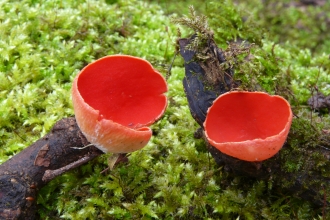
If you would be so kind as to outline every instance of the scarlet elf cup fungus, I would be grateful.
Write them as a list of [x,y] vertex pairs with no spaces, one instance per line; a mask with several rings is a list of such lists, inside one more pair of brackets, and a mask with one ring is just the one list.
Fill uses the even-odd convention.
[[290,105],[284,98],[276,95],[272,96],[262,92],[229,92],[219,96],[208,110],[204,125],[205,135],[210,144],[219,150],[223,153],[236,158],[247,161],[263,161],[275,155],[282,147],[288,135],[293,117]]
[[88,65],[78,74],[74,80],[72,90],[72,97],[75,116],[78,126],[89,141],[105,153],[109,152],[114,153],[126,153],[135,151],[144,147],[151,138],[152,132],[149,126],[162,116],[166,108],[167,103],[167,99],[164,93],[167,92],[167,85],[163,76],[153,68],[151,64],[145,60],[136,57],[125,55],[113,55],[104,57]]

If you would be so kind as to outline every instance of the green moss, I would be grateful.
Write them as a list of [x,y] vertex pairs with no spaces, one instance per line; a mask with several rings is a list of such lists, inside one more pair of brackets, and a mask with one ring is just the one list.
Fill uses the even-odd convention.
[[[176,58],[168,80],[169,90],[167,94],[170,99],[164,117],[153,125],[154,136],[145,148],[130,155],[128,164],[121,164],[108,174],[99,174],[107,167],[106,156],[102,156],[86,165],[55,179],[42,189],[38,197],[39,213],[43,219],[190,219],[321,219],[322,210],[314,208],[308,201],[300,200],[274,187],[272,180],[260,181],[232,175],[218,166],[207,152],[204,142],[193,138],[193,133],[198,126],[191,117],[182,85],[184,74],[183,60]],[[0,142],[0,164],[48,132],[57,120],[73,114],[70,91],[73,78],[85,65],[96,59],[109,54],[123,53],[145,58],[165,75],[175,52],[176,26],[170,22],[169,14],[174,6],[173,1],[163,2],[163,8],[153,3],[160,2],[128,1],[31,1],[2,1],[0,15]],[[235,73],[242,82],[242,87],[253,88],[287,96],[300,119],[294,119],[288,142],[288,148],[281,153],[287,161],[285,167],[289,173],[309,167],[308,173],[329,177],[329,162],[319,153],[309,154],[309,160],[304,160],[310,149],[317,149],[328,138],[320,131],[329,129],[329,116],[325,115],[321,118],[315,113],[311,113],[305,103],[316,86],[328,96],[330,79],[327,73],[330,63],[326,53],[316,53],[309,49],[298,47],[307,43],[297,39],[295,43],[275,44],[274,39],[263,35],[263,19],[255,19],[264,8],[261,4],[251,10],[248,14],[230,1],[211,2],[192,1],[196,9],[205,12],[218,44],[224,48],[228,47],[227,41],[243,39],[256,45],[251,48],[252,60],[244,62],[245,56],[238,57]],[[187,12],[189,4],[175,1],[180,6]],[[188,35],[190,31],[181,27],[183,36]],[[274,30],[278,30],[282,27],[272,21]],[[329,188],[318,188],[321,195]],[[319,186],[320,182],[314,181],[310,187]],[[293,183],[284,180],[283,187]],[[293,17],[297,15],[288,12],[287,16]],[[322,43],[320,48],[326,48],[327,43]],[[292,35],[299,36],[291,30]]]
[[237,1],[243,10],[243,15],[252,17],[251,19],[258,25],[264,27],[267,31],[267,35],[272,42],[280,43],[284,43],[288,42],[303,49],[308,48],[315,54],[329,53],[329,33],[326,31],[329,26],[329,10],[330,4],[326,0],[323,5],[315,6],[311,4],[300,4],[304,2],[293,2],[288,0],[282,1],[278,1],[272,0],[262,3],[258,0],[253,0],[248,2],[244,1]]

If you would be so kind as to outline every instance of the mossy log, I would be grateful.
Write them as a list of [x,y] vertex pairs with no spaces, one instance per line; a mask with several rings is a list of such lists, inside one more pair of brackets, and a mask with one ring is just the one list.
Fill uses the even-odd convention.
[[[324,208],[329,206],[330,202],[330,158],[329,139],[327,139],[325,146],[309,147],[304,146],[303,150],[295,151],[287,140],[281,151],[271,158],[267,160],[259,162],[250,162],[240,160],[222,153],[206,141],[207,148],[219,166],[223,166],[227,170],[233,175],[245,175],[256,179],[271,181],[273,186],[300,198],[309,201],[315,205]],[[180,53],[185,62],[185,76],[183,80],[183,84],[192,116],[201,127],[195,134],[195,137],[204,137],[203,126],[208,109],[219,95],[237,87],[239,83],[233,81],[233,69],[228,69],[224,70],[219,68],[218,73],[212,73],[212,75],[223,75],[217,78],[225,80],[218,80],[216,84],[212,84],[208,78],[209,71],[215,71],[214,68],[208,68],[215,63],[221,64],[226,61],[223,51],[219,49],[212,39],[209,39],[205,45],[197,51],[190,50],[188,45],[192,42],[197,35],[194,35],[188,39],[184,38],[179,40]],[[298,170],[288,171],[287,167],[289,163],[295,164],[302,163]],[[300,131],[291,131],[288,138],[302,138],[298,135],[293,133]],[[320,162],[314,158],[318,158],[325,164],[321,166],[316,165]],[[202,52],[204,54],[196,54]]]
[[93,146],[83,148],[89,143],[81,132],[74,117],[65,118],[57,122],[49,133],[4,163],[0,167],[0,219],[36,219],[37,204],[36,199],[38,191],[47,183],[62,173],[72,169],[85,163],[102,154],[100,150]]

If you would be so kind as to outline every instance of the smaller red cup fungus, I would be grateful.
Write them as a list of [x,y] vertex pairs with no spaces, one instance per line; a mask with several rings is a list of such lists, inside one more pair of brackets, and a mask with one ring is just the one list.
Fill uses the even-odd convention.
[[276,95],[272,96],[266,93],[258,92],[234,91],[236,92],[229,92],[219,96],[208,110],[204,125],[205,135],[210,144],[219,150],[223,153],[241,160],[250,161],[263,161],[275,155],[282,147],[286,139],[289,132],[293,116],[290,105],[284,98]]
[[162,116],[167,106],[167,99],[164,93],[167,92],[167,85],[163,76],[153,68],[151,64],[145,60],[136,57],[125,55],[114,55],[104,57],[88,65],[78,74],[74,80],[72,90],[72,98],[76,121],[83,134],[86,136],[87,140],[104,152],[119,153],[126,153],[138,150],[145,146],[151,138],[152,132],[149,126]]

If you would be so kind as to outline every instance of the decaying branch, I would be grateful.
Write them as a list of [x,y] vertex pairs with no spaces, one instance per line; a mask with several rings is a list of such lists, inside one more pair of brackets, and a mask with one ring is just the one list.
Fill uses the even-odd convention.
[[37,192],[47,183],[57,176],[85,163],[104,153],[93,146],[83,148],[89,143],[81,132],[76,123],[75,118],[71,117],[60,120],[57,122],[49,133],[0,166],[0,219],[35,219],[35,215],[37,210],[36,201]]

